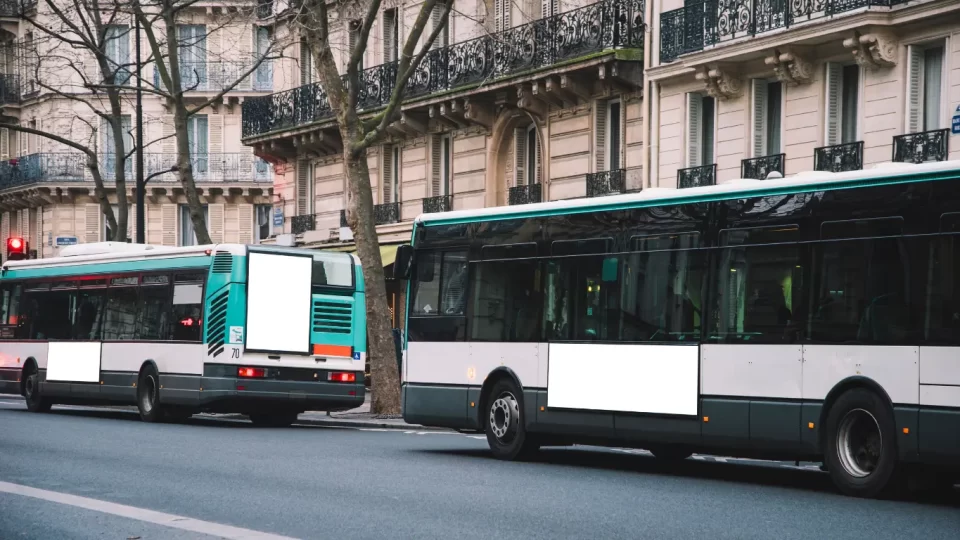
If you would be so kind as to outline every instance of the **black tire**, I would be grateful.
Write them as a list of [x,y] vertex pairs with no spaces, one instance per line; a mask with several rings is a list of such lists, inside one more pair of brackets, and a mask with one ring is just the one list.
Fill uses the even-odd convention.
[[295,411],[288,412],[250,413],[249,418],[254,425],[260,427],[289,427],[297,420],[299,413]]
[[160,422],[164,420],[166,416],[162,406],[160,405],[159,396],[160,387],[158,374],[155,368],[149,366],[142,371],[138,380],[137,389],[137,405],[141,420],[145,422],[154,423]]
[[667,462],[680,462],[685,460],[691,456],[694,453],[682,447],[665,445],[652,448],[648,450],[659,460]]
[[523,414],[523,397],[521,391],[513,381],[508,379],[503,379],[495,383],[486,401],[484,410],[486,415],[484,422],[486,435],[490,449],[496,458],[506,460],[528,460],[536,454],[540,447],[538,442],[534,436],[526,432]]
[[33,412],[48,412],[53,404],[51,400],[42,396],[40,385],[40,378],[38,370],[36,366],[32,364],[25,370],[23,378],[24,382],[24,395],[28,411]]
[[825,463],[833,481],[840,491],[851,496],[873,498],[894,487],[894,478],[898,469],[898,454],[894,416],[890,406],[874,392],[858,387],[842,394],[829,410],[825,425],[826,440],[825,447]]

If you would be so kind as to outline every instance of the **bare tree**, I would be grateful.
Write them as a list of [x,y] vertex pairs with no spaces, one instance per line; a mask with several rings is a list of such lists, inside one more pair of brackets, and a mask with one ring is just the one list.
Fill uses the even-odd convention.
[[[139,19],[158,74],[159,84],[151,83],[146,91],[165,98],[168,108],[172,111],[177,155],[176,170],[185,193],[197,240],[201,244],[212,243],[196,186],[188,133],[188,119],[223,100],[225,95],[246,80],[266,61],[278,56],[282,49],[272,41],[262,50],[258,51],[249,58],[241,59],[238,69],[232,72],[220,70],[211,82],[205,67],[186,57],[201,51],[205,57],[208,52],[205,45],[212,36],[225,32],[255,17],[256,3],[222,12],[214,25],[205,25],[198,33],[182,34],[178,25],[185,23],[188,9],[198,9],[196,0],[135,0],[129,4],[133,15]],[[188,105],[186,93],[212,82],[215,94],[195,105]]]
[[[32,91],[48,93],[66,107],[48,116],[48,127],[23,125],[9,116],[0,114],[0,126],[24,135],[41,137],[80,153],[95,185],[95,197],[106,220],[113,241],[125,241],[127,234],[128,207],[126,193],[127,160],[137,144],[122,120],[123,104],[130,94],[131,63],[115,54],[119,44],[130,39],[130,19],[125,11],[123,2],[94,0],[42,0],[35,16],[27,18],[37,35],[20,52],[26,78],[30,81]],[[118,208],[116,216],[109,201],[105,179],[111,180],[116,189]],[[101,157],[107,155],[107,163],[101,163]],[[97,135],[106,129],[102,138]]]
[[[328,0],[303,0],[294,21],[301,36],[311,52],[318,77],[336,117],[343,144],[343,159],[348,188],[347,222],[352,230],[363,269],[367,303],[367,324],[370,338],[369,349],[373,382],[373,411],[382,414],[400,413],[400,388],[390,324],[384,274],[373,212],[373,198],[366,151],[383,138],[388,126],[399,119],[400,107],[406,93],[407,83],[448,22],[453,0],[425,0],[404,44],[397,66],[396,82],[389,100],[384,108],[371,117],[362,117],[358,109],[361,62],[383,0],[366,0],[354,5],[351,1],[328,4]],[[342,74],[338,70],[333,49],[341,44],[332,42],[330,29],[344,20],[340,8],[348,9],[355,8],[364,14],[354,30],[358,34]],[[436,8],[441,10],[439,22],[431,31],[422,46],[417,48]]]

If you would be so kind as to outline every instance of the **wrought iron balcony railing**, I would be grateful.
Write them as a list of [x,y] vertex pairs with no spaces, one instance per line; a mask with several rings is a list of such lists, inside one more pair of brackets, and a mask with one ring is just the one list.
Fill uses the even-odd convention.
[[716,185],[716,172],[717,168],[716,164],[688,168],[678,170],[678,188],[690,188]]
[[447,212],[452,210],[452,195],[441,195],[439,196],[430,197],[422,199],[422,209],[423,213],[434,213]]
[[814,152],[814,170],[818,171],[835,172],[841,172],[859,170],[863,169],[863,150],[864,144],[862,141],[854,142],[816,148]]
[[[93,178],[86,164],[86,155],[78,152],[68,153],[36,153],[0,162],[0,190],[42,182],[92,182]],[[267,162],[248,153],[210,153],[192,156],[191,163],[196,182],[273,182],[273,167]],[[144,153],[144,176],[153,176],[149,182],[179,182],[179,176],[172,170],[177,164],[177,155],[170,153]],[[97,162],[106,183],[110,184],[118,157],[113,154],[100,154]],[[134,166],[133,157],[126,159],[125,166],[129,182]]]
[[19,17],[35,8],[37,4],[37,0],[0,0],[0,17]]
[[16,104],[20,102],[21,98],[20,75],[14,74],[0,74],[0,103],[5,104]]
[[600,172],[590,173],[586,175],[586,197],[595,197],[639,191],[637,187],[641,182],[641,176],[642,168],[618,169]]
[[934,161],[943,161],[948,160],[950,132],[949,128],[918,133],[908,134],[893,137],[893,162],[916,163],[916,164]]
[[274,0],[258,0],[257,5],[256,13],[258,18],[263,19],[273,16],[274,12]]
[[868,7],[889,8],[906,3],[910,0],[706,0],[701,2],[691,2],[681,8],[662,13],[660,20],[660,61],[664,63],[673,61],[680,55],[696,51],[721,42],[764,33],[814,20]]
[[741,160],[741,178],[762,180],[767,179],[773,173],[779,173],[778,178],[782,178],[785,173],[785,153],[777,154],[746,159]]
[[291,230],[292,234],[301,234],[308,231],[312,231],[316,230],[316,217],[314,214],[302,215],[291,217]]
[[[248,61],[214,61],[180,62],[181,84],[181,90],[187,92],[220,92],[234,83],[255,65],[256,60],[252,59]],[[239,91],[267,92],[273,89],[273,72],[270,60],[265,60],[249,75],[243,78],[232,90]],[[163,86],[159,71],[154,65],[154,85],[159,88]]]
[[508,205],[518,205],[542,202],[542,184],[532,184],[530,185],[522,185],[509,188],[508,201]]
[[374,219],[376,225],[380,225],[396,223],[400,222],[400,203],[382,203],[374,206]]
[[[427,54],[410,79],[404,97],[412,99],[435,93],[474,86],[501,78],[545,68],[558,63],[608,50],[641,48],[643,41],[643,8],[645,0],[603,0],[603,1],[494,34],[432,50]],[[334,117],[324,90],[317,82],[284,92],[245,100],[242,106],[243,118],[243,137],[252,137]],[[396,78],[397,65],[394,61],[367,69],[360,74],[360,92],[358,107],[363,111],[373,110],[386,105],[392,93]]]

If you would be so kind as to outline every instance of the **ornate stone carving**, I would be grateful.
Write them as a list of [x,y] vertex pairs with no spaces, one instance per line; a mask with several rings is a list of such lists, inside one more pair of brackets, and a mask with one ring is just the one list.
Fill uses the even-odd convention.
[[851,50],[852,54],[859,65],[869,68],[888,68],[896,65],[898,48],[898,41],[895,35],[885,31],[879,31],[864,33],[855,30],[854,36],[843,41],[844,47]]
[[707,67],[705,66],[698,69],[696,75],[696,79],[704,84],[706,92],[711,96],[723,100],[737,97],[742,94],[742,81],[737,75],[718,67]]
[[765,58],[765,63],[773,69],[778,79],[785,84],[792,86],[800,85],[809,83],[812,79],[813,75],[813,65],[802,56],[801,51],[793,49],[775,49],[772,55]]

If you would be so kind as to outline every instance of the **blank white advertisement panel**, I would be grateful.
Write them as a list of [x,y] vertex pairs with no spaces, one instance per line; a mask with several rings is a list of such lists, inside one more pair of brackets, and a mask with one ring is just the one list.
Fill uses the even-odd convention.
[[48,347],[48,352],[46,380],[51,381],[84,382],[91,382],[95,383],[100,381],[101,342],[49,342]]
[[246,348],[257,351],[280,352],[306,354],[310,353],[312,257],[256,252],[251,251],[248,255],[247,324]]
[[548,407],[657,414],[696,415],[698,411],[698,346],[594,344],[550,344],[548,364]]

